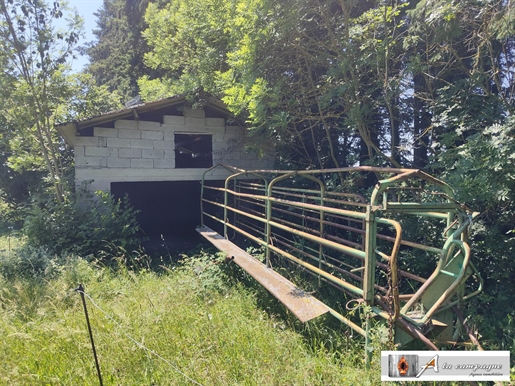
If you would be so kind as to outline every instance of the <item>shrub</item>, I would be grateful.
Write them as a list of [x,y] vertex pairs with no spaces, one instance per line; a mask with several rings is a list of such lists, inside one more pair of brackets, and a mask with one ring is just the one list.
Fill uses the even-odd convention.
[[515,302],[515,292],[509,289],[514,286],[515,268],[513,261],[515,245],[515,118],[510,117],[506,122],[489,126],[466,138],[462,145],[449,149],[441,154],[435,167],[442,170],[442,176],[456,191],[457,199],[480,213],[472,227],[473,263],[482,274],[484,281],[484,291],[469,302],[473,315],[472,321],[477,324],[486,346],[491,349],[508,349],[515,354],[515,330],[513,326],[515,311],[510,305]]
[[119,247],[130,252],[142,242],[138,235],[140,229],[136,219],[136,212],[129,203],[127,196],[123,200],[116,200],[106,192],[97,192],[93,195],[83,191],[76,198],[62,203],[56,203],[52,201],[34,204],[29,212],[22,230],[27,237],[27,245],[38,248],[44,247],[50,254],[61,255],[65,253],[72,253],[84,257],[96,254],[108,247]]
[[186,271],[190,271],[194,273],[197,279],[197,296],[204,296],[210,293],[222,292],[227,289],[227,285],[231,281],[225,270],[224,262],[226,258],[226,254],[222,252],[212,254],[203,250],[202,250],[193,256],[182,255],[181,265]]
[[13,250],[12,253],[0,253],[0,275],[7,279],[12,280],[18,278],[25,278],[49,276],[50,277],[56,272],[59,265],[58,257],[50,253],[43,247],[37,247],[26,245]]

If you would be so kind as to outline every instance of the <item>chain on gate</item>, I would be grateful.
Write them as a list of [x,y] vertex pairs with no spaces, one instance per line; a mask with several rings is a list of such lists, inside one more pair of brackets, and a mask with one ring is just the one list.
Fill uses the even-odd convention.
[[387,299],[388,312],[389,316],[388,321],[388,333],[387,350],[395,350],[394,335],[394,322],[393,318],[395,313],[393,297],[394,289],[392,286],[391,270],[390,263],[387,266],[387,286],[388,290],[386,295]]

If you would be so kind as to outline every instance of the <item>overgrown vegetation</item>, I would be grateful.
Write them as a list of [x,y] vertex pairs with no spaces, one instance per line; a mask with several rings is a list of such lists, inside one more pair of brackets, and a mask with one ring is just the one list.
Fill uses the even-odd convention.
[[[486,279],[484,292],[470,303],[467,312],[477,325],[487,347],[515,350],[515,335],[513,327],[515,293],[506,289],[513,287],[513,226],[515,222],[513,172],[515,150],[513,143],[515,88],[515,23],[513,3],[504,1],[297,1],[210,1],[179,0],[151,2],[147,5],[143,35],[148,43],[145,61],[150,70],[162,71],[158,78],[146,73],[139,80],[140,94],[149,100],[179,93],[194,95],[201,89],[220,97],[234,114],[247,123],[251,146],[264,150],[276,148],[278,164],[283,168],[315,169],[339,166],[370,165],[420,168],[450,183],[460,201],[481,214],[473,226],[473,260]],[[415,228],[409,230],[413,239],[433,230]],[[423,269],[424,261],[411,261],[414,270]],[[343,186],[346,181],[334,181],[335,191]],[[376,183],[371,179],[364,182],[365,188]]]
[[98,192],[94,195],[82,190],[76,197],[59,204],[54,201],[48,201],[33,204],[27,214],[22,231],[26,237],[28,246],[46,249],[50,254],[61,255],[66,252],[85,257],[95,255],[102,251],[116,250],[121,248],[131,252],[139,247],[141,240],[139,233],[140,229],[135,217],[136,211],[131,207],[127,195],[123,201],[116,200],[108,193]]
[[[86,118],[120,107],[120,94],[126,99],[140,93],[146,101],[179,93],[190,95],[194,104],[202,105],[204,90],[224,100],[236,120],[248,124],[251,146],[267,152],[275,148],[280,168],[323,168],[339,166],[368,165],[422,168],[450,183],[460,201],[482,214],[473,223],[473,259],[485,279],[485,291],[470,303],[469,312],[488,347],[515,350],[513,267],[515,208],[514,162],[515,50],[515,20],[512,1],[363,1],[187,0],[135,2],[105,0],[99,16],[96,38],[85,50],[92,61],[85,74],[70,74],[69,62],[73,56],[83,26],[76,14],[56,2],[49,4],[41,0],[0,1],[0,234],[7,238],[7,246],[1,247],[2,297],[6,334],[12,362],[0,363],[0,372],[20,383],[54,383],[54,376],[71,384],[89,382],[91,366],[74,378],[77,363],[90,363],[88,356],[78,356],[78,319],[68,325],[63,320],[76,308],[76,296],[63,294],[80,279],[100,295],[106,286],[105,306],[124,315],[113,286],[118,286],[145,305],[147,300],[137,297],[135,283],[149,293],[170,280],[177,295],[203,310],[205,297],[214,296],[214,304],[225,304],[224,295],[238,294],[249,301],[240,307],[250,307],[253,295],[226,287],[209,255],[188,262],[195,273],[175,275],[124,270],[118,278],[107,267],[102,269],[78,259],[63,258],[67,253],[137,268],[144,256],[133,254],[138,229],[130,209],[102,194],[95,200],[74,200],[72,186],[73,154],[54,129],[57,123]],[[110,374],[122,384],[152,379],[153,374],[164,374],[166,370],[128,347],[114,345],[112,357],[127,358],[121,367],[113,363]],[[219,356],[232,365],[242,360],[256,377],[246,378],[235,369],[213,376],[213,380],[251,384],[266,364],[255,358],[251,365],[236,354]],[[183,363],[187,370],[191,359],[208,380],[218,363],[210,363],[189,353]],[[128,327],[138,332],[153,314],[174,325],[159,312],[128,313],[138,321]],[[333,379],[329,374],[342,343],[338,340],[326,370],[307,366],[329,384]],[[119,335],[108,335],[109,322],[98,322],[106,342],[118,342]],[[281,373],[274,366],[262,380],[281,383]],[[23,230],[27,244],[17,249],[8,244]],[[194,299],[180,292],[190,281],[196,283]],[[147,374],[122,377],[142,363]],[[331,181],[333,190],[340,190],[348,181]],[[66,18],[67,29],[55,29],[55,23]],[[29,343],[43,353],[41,361],[29,348]],[[154,299],[174,308],[164,294]],[[303,369],[290,365],[300,373],[294,382],[302,383]],[[374,184],[373,179],[361,182],[363,190]],[[56,341],[49,338],[55,329],[62,333]],[[62,358],[66,366],[49,360],[51,356]],[[66,347],[61,355],[55,347]],[[423,232],[415,226],[410,232]]]
[[472,228],[472,239],[474,263],[485,278],[485,291],[472,301],[470,307],[472,318],[478,326],[483,341],[493,349],[511,350],[515,354],[515,309],[511,306],[515,300],[514,294],[511,290],[515,273],[513,258],[515,247],[515,120],[511,117],[503,124],[494,124],[467,138],[466,142],[441,154],[434,167],[440,170],[446,180],[455,188],[459,200],[480,213],[476,219]]
[[348,340],[342,331],[331,331],[320,321],[301,327],[273,312],[273,302],[267,310],[257,306],[258,296],[254,290],[224,276],[223,269],[208,253],[202,252],[179,265],[163,267],[159,273],[147,269],[129,270],[122,264],[115,270],[97,265],[75,257],[66,258],[53,265],[54,258],[46,254],[51,269],[34,271],[30,266],[19,265],[8,275],[2,260],[0,281],[0,327],[2,331],[0,383],[13,385],[54,384],[76,384],[93,385],[98,383],[80,297],[74,290],[79,282],[84,284],[90,316],[104,382],[108,384],[138,385],[143,384],[195,384],[192,380],[204,385],[241,384],[258,385],[275,385],[378,384],[379,378],[378,363],[369,372],[363,368],[363,348],[359,341]]

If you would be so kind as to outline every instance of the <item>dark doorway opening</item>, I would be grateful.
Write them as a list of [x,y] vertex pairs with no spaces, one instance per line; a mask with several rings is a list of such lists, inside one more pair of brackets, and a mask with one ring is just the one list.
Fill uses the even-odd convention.
[[164,181],[160,182],[125,182],[111,183],[111,193],[116,198],[123,198],[127,193],[131,204],[138,212],[137,219],[144,233],[148,238],[144,246],[147,253],[157,253],[162,254],[183,252],[194,247],[202,241],[195,229],[200,223],[200,196],[201,186],[199,181]]

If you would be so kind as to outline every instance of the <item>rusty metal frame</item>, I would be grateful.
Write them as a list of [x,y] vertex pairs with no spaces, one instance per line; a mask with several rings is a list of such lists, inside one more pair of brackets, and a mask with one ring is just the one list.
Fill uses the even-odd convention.
[[[368,167],[358,167],[323,170],[244,170],[224,165],[215,165],[204,173],[202,180],[201,215],[201,225],[205,225],[204,218],[223,225],[223,235],[228,239],[228,228],[265,248],[265,266],[272,270],[272,253],[298,265],[318,279],[318,286],[323,281],[338,287],[371,307],[373,313],[381,318],[392,321],[412,335],[421,338],[436,315],[477,294],[482,290],[483,283],[478,271],[470,261],[470,248],[467,242],[467,232],[474,214],[467,208],[456,201],[451,187],[444,182],[420,170]],[[445,220],[445,242],[442,248],[403,239],[402,224],[394,217],[400,214]],[[378,177],[388,173],[388,178],[380,178],[372,192],[368,203],[360,194],[326,191],[326,185],[316,176],[331,173],[375,173]],[[398,257],[401,246],[439,255],[438,262],[432,274],[427,279],[398,269]],[[223,188],[211,188],[223,192],[223,202],[210,201],[204,198],[207,181],[205,177],[216,168],[224,168],[229,174]],[[437,291],[434,303],[428,305],[421,317],[413,317],[410,312],[421,300],[426,293],[434,291],[433,284],[442,275],[453,277],[453,282],[441,293]],[[427,202],[393,201],[387,197],[397,191],[401,193],[410,190],[419,197],[423,192],[440,198],[446,202],[432,201]],[[391,289],[392,309],[387,309],[383,300],[386,295],[375,277],[377,269],[387,269],[391,278]],[[369,345],[370,318],[366,318],[364,329],[331,308],[330,313],[364,337]],[[320,189],[312,189],[278,186],[280,182],[294,177],[301,177],[313,181]],[[398,275],[422,284],[414,294],[398,294]],[[478,289],[456,300],[451,300],[469,276],[474,276],[479,283]],[[325,249],[361,262],[359,266],[347,270],[340,267],[353,267],[341,259],[339,268],[335,265],[336,257],[330,257],[331,262],[326,260]],[[274,230],[313,244],[318,247],[306,247],[307,251],[294,245],[286,236],[274,235]],[[335,228],[354,235],[362,241],[343,240],[339,235],[327,235],[327,230]],[[223,219],[205,211],[204,202],[223,209]],[[230,203],[230,196],[237,202],[255,205],[260,210],[242,209]],[[453,259],[459,259],[459,272],[446,272],[445,267]],[[416,184],[411,187],[410,180],[421,181],[441,191],[430,191]],[[378,241],[391,243],[391,249],[386,253],[377,247]],[[248,190],[256,190],[255,194],[241,191],[237,181],[254,181],[241,186]],[[389,227],[395,233],[389,235],[378,232],[378,226]],[[346,219],[365,226],[339,224]],[[341,272],[353,282],[335,275],[331,270]],[[230,215],[245,219],[231,224]],[[319,224],[315,227],[306,227],[308,223]],[[293,219],[285,219],[289,214]]]

